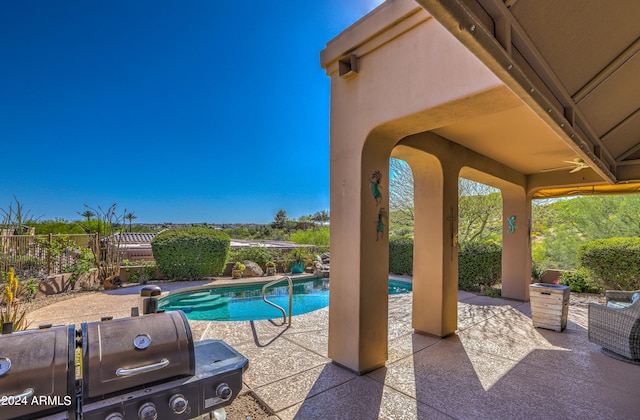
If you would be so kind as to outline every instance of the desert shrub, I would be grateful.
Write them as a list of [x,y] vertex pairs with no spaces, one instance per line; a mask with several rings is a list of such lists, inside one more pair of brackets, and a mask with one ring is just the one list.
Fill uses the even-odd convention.
[[501,279],[501,248],[498,244],[491,242],[470,242],[461,246],[458,254],[459,280],[459,285],[460,289],[470,291],[478,291],[496,284]]
[[19,331],[27,329],[29,325],[25,316],[27,311],[21,306],[17,297],[19,289],[19,279],[14,274],[14,270],[12,267],[8,273],[2,273],[3,284],[4,286],[2,292],[2,305],[0,305],[0,323],[4,324],[10,322],[13,324],[13,331]]
[[413,238],[401,236],[389,236],[389,269],[390,273],[404,275],[413,275]]
[[306,263],[312,259],[308,250],[304,248],[294,248],[286,255],[285,259],[290,262],[302,263]]
[[577,293],[598,293],[602,291],[601,287],[592,279],[590,277],[588,271],[583,268],[576,270],[563,272],[559,280],[559,284],[567,286],[570,286],[571,291]]
[[259,265],[264,265],[268,262],[272,260],[276,259],[276,253],[270,249],[262,245],[252,245],[250,246],[237,249],[231,251],[229,257],[231,261],[251,261],[256,263]]
[[252,234],[247,227],[237,227],[233,228],[226,228],[222,230],[229,235],[231,237],[235,239],[250,239],[252,238]]
[[59,218],[52,220],[46,220],[30,221],[28,225],[35,228],[36,234],[83,234],[87,231],[78,223]]
[[534,261],[532,264],[532,276],[531,274],[532,279],[539,280],[541,277],[544,270],[541,264],[537,262]]
[[156,271],[157,266],[155,261],[136,261],[122,260],[122,266],[129,275],[128,283],[134,283],[147,284],[149,280],[153,277]]
[[329,253],[330,251],[330,246],[328,245],[324,246],[317,246],[315,252],[319,255],[323,254],[324,253]]
[[303,230],[299,230],[294,232],[289,235],[289,240],[295,243],[300,244],[306,244],[320,246],[328,246],[330,239],[330,228],[326,226],[313,229]]
[[640,289],[640,238],[610,238],[593,241],[579,247],[578,256],[583,267],[587,269],[591,275],[607,289],[620,290],[635,290]]
[[222,232],[207,228],[196,227],[181,229],[172,229],[160,233],[151,242],[153,255],[159,271],[168,279],[195,279],[222,273],[229,254],[230,239],[228,235]]

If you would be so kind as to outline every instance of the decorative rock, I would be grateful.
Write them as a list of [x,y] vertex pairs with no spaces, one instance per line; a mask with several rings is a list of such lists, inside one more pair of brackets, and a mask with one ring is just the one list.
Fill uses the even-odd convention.
[[263,276],[264,273],[262,269],[257,263],[250,261],[243,261],[243,264],[245,264],[245,268],[243,274],[244,277],[259,277]]
[[323,277],[329,274],[330,270],[330,253],[324,253],[320,256],[316,256],[316,260],[314,262],[314,270],[317,277]]

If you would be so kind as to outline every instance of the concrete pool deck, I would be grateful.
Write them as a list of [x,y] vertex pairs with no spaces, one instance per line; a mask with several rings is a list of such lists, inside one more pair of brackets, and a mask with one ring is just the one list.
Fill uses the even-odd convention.
[[[538,419],[626,419],[637,418],[640,411],[639,387],[640,367],[612,359],[601,353],[599,347],[587,341],[587,307],[570,306],[568,327],[563,333],[533,328],[529,303],[481,296],[460,291],[458,295],[458,330],[456,334],[443,338],[414,334],[411,325],[411,294],[389,296],[389,356],[386,366],[361,376],[333,364],[327,356],[328,324],[328,308],[293,317],[292,327],[279,326],[282,320],[230,322],[190,321],[194,339],[223,339],[249,359],[249,368],[244,375],[244,384],[270,407],[279,419],[466,419],[473,418],[510,419],[515,418]],[[117,290],[82,296],[47,306],[28,314],[33,326],[44,323],[65,324],[95,321],[108,314],[115,318],[129,316],[131,306],[140,306],[139,287],[128,287]],[[165,292],[188,284],[165,283],[160,285]]]

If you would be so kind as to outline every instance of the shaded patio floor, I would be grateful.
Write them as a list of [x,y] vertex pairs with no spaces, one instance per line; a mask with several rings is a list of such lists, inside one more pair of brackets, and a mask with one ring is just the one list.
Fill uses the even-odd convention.
[[[287,328],[268,321],[224,322],[190,321],[195,339],[222,338],[249,359],[249,368],[244,375],[245,386],[261,399],[282,419],[516,419],[635,419],[640,411],[640,367],[612,359],[601,353],[599,347],[587,341],[587,307],[570,306],[568,328],[561,333],[532,327],[529,303],[479,296],[459,291],[459,332],[443,339],[413,333],[411,326],[411,294],[389,296],[389,359],[386,366],[361,377],[334,364],[327,358],[328,308],[293,318],[292,326]],[[83,296],[46,307],[32,313],[29,318],[35,325],[46,322],[56,324],[94,321],[105,315],[117,317],[129,316],[130,307],[139,305],[138,287],[131,287],[91,296]]]

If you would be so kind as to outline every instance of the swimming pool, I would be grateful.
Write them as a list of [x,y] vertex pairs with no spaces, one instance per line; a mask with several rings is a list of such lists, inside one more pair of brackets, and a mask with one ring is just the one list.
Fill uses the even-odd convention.
[[[281,318],[283,314],[264,302],[261,294],[262,284],[242,286],[210,288],[173,293],[159,300],[159,310],[183,310],[189,320],[230,321],[262,320]],[[314,279],[298,280],[293,282],[292,315],[299,315],[326,307],[329,303],[329,279]],[[284,281],[277,286],[269,288],[266,294],[268,299],[288,311],[288,284]],[[396,294],[411,292],[411,284],[401,281],[389,280],[389,294]]]

